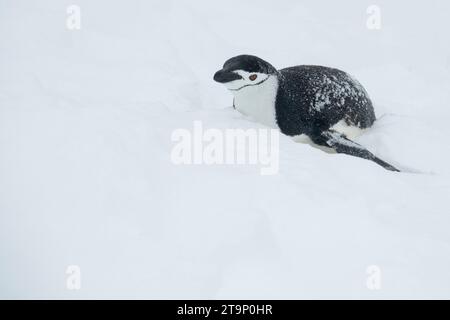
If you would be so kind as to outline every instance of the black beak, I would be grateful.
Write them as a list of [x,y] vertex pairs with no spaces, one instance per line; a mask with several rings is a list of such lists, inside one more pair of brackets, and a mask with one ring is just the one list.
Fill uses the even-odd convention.
[[214,80],[217,82],[221,83],[225,83],[240,79],[242,79],[242,77],[238,74],[230,71],[224,70],[223,69],[218,71],[217,71],[214,76]]

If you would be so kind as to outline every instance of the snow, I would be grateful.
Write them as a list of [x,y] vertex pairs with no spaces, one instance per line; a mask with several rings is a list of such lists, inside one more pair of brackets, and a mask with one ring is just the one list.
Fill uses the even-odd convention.
[[[450,115],[450,44],[447,37],[449,4],[443,0],[427,3],[379,0],[382,22],[380,31],[366,28],[368,2],[352,0],[343,5],[329,1],[229,1],[220,4],[210,1],[131,0],[124,2],[77,0],[0,0],[0,219],[0,298],[450,298],[450,216],[448,198],[450,191],[450,153],[448,120]],[[280,136],[279,174],[260,175],[258,167],[249,165],[174,165],[170,160],[173,130],[192,127],[195,120],[201,120],[205,129],[264,128],[231,109],[232,98],[225,88],[212,81],[212,76],[228,58],[241,53],[256,54],[278,68],[301,64],[316,64],[339,68],[355,76],[366,88],[375,105],[379,121],[356,140],[378,156],[407,172],[393,173],[363,159],[327,153]],[[81,30],[66,29],[67,7],[74,4],[81,8]],[[81,290],[68,290],[66,269],[73,264],[81,269]],[[381,270],[381,287],[371,290],[366,284],[371,275],[366,270]]]

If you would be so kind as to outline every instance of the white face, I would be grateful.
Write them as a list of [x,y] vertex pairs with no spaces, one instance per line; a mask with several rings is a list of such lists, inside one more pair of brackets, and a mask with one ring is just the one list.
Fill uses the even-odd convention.
[[249,72],[242,70],[237,70],[233,72],[238,74],[243,78],[225,83],[224,84],[228,90],[235,92],[250,86],[256,86],[266,81],[270,76],[270,75],[263,73],[253,72]]

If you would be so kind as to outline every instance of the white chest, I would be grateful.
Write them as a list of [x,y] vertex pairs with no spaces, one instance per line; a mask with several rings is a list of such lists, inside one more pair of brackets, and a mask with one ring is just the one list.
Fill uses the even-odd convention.
[[270,127],[277,128],[275,112],[275,108],[276,96],[278,88],[278,81],[276,77],[271,76],[265,81],[259,85],[249,86],[245,87],[235,92],[234,93],[234,107],[240,112],[250,117],[254,120]]

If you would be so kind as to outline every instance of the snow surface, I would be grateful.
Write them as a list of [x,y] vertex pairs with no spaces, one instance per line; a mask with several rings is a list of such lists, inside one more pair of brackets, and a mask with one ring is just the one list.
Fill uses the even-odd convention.
[[[450,143],[450,81],[449,2],[445,1],[420,2],[379,0],[382,20],[381,30],[368,30],[366,9],[373,1],[273,1],[196,1],[140,0],[117,1],[97,0],[0,0],[0,298],[450,298]],[[264,128],[231,109],[232,96],[211,78],[227,58],[244,53],[257,55],[279,68],[300,64],[317,64],[339,68],[357,77],[372,97],[379,120],[357,140],[384,160],[409,172],[396,174],[368,161],[343,155],[328,154],[283,136],[280,141],[280,174],[262,177],[256,166],[175,166],[170,162],[171,134],[175,128],[191,128],[196,119],[209,128]],[[81,30],[66,29],[66,8],[73,3],[81,7]],[[81,290],[66,289],[66,269],[70,264],[81,267]],[[381,269],[381,289],[368,290],[366,269],[373,264]]]

